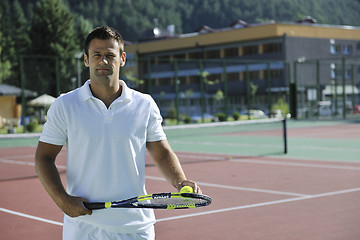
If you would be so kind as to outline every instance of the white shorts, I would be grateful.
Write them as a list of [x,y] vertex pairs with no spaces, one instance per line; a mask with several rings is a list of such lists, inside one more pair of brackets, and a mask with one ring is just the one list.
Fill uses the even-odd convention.
[[155,232],[153,224],[147,229],[142,232],[130,233],[114,233],[106,231],[95,226],[82,221],[69,221],[65,218],[63,226],[63,240],[111,240],[155,240]]

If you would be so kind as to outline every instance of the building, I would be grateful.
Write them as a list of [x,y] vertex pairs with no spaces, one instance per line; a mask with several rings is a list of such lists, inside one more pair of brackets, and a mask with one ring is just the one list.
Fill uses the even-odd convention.
[[[273,22],[254,24],[249,24],[241,20],[235,21],[228,27],[221,29],[214,29],[208,26],[202,26],[193,33],[176,35],[173,30],[162,32],[157,28],[153,35],[137,43],[126,46],[127,58],[127,64],[123,73],[127,81],[140,90],[151,94],[158,103],[164,116],[172,108],[176,108],[180,114],[190,115],[201,112],[214,114],[220,111],[230,114],[234,111],[245,109],[255,108],[270,112],[272,105],[278,98],[282,98],[297,108],[301,105],[307,105],[309,101],[320,101],[323,96],[322,92],[327,86],[337,84],[353,85],[360,89],[359,71],[360,45],[360,27],[346,26],[338,26],[318,24],[310,16],[295,23],[281,23]],[[315,99],[307,96],[309,89],[315,89]],[[359,105],[359,99],[357,95],[353,100]],[[295,93],[291,101],[291,91]]]
[[[19,125],[20,117],[21,117],[22,107],[20,103],[22,94],[22,89],[17,87],[2,83],[0,83],[0,128],[7,124],[5,123],[11,122],[11,125]],[[24,97],[33,97],[38,96],[36,92],[30,90],[24,89]]]

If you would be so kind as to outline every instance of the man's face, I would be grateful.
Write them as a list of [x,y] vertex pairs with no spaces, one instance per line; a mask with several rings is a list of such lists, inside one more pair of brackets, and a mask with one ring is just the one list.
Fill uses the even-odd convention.
[[125,66],[126,54],[124,51],[121,55],[120,52],[120,46],[118,42],[114,39],[100,40],[102,39],[94,39],[90,41],[88,55],[84,54],[84,58],[85,66],[89,67],[91,80],[108,80],[112,79],[117,81],[119,79],[119,75],[120,67]]

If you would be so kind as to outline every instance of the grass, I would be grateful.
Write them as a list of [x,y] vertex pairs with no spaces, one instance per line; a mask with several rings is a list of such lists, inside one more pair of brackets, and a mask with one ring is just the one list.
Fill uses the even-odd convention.
[[[39,126],[38,124],[34,131],[31,132],[33,133],[41,133],[43,128],[43,125],[39,124]],[[14,133],[24,133],[24,129],[23,126],[18,126],[14,128],[16,129],[16,132]],[[0,134],[8,134],[8,129],[6,128],[1,128],[0,130]],[[30,133],[29,131],[25,131],[26,133]]]

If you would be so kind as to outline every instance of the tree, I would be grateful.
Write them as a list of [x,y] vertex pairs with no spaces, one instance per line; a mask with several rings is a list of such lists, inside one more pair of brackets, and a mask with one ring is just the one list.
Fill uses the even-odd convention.
[[46,55],[66,57],[73,56],[77,48],[75,35],[73,27],[73,16],[69,9],[63,4],[62,0],[39,0],[34,10],[34,15],[31,24],[30,36],[32,43],[32,53],[39,55]]
[[30,43],[29,32],[29,25],[24,13],[23,8],[18,0],[14,0],[12,3],[10,16],[8,18],[6,32],[7,37],[6,44],[6,52],[4,53],[11,64],[11,73],[7,80],[7,83],[14,85],[20,86],[19,61],[19,55],[27,53]]
[[[0,83],[2,83],[4,79],[5,79],[10,76],[11,73],[10,68],[11,68],[10,61],[6,59],[3,59],[3,55],[2,53],[5,43],[1,29],[2,31],[2,24],[0,26],[0,57],[1,55],[0,62]],[[2,23],[2,10],[1,5],[0,8],[0,23]]]
[[[48,93],[56,97],[61,92],[71,89],[71,77],[75,75],[75,54],[79,49],[74,29],[73,16],[68,7],[60,0],[39,0],[36,5],[31,23],[30,31],[31,47],[31,53],[33,57],[27,62],[26,67],[28,68],[27,81],[31,82],[31,87],[35,87],[39,93]],[[56,79],[60,79],[57,83]],[[59,86],[61,82],[61,87]]]

